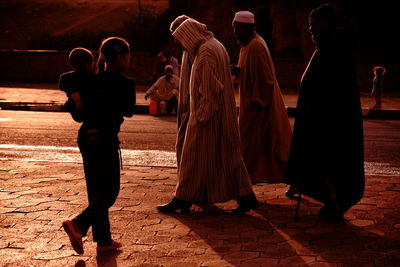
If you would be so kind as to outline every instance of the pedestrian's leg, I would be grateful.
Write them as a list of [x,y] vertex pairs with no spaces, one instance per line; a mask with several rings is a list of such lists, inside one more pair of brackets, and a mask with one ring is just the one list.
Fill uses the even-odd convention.
[[232,210],[232,214],[236,215],[240,215],[245,213],[253,209],[256,209],[258,206],[258,202],[254,193],[252,193],[245,196],[239,197],[237,201],[239,205],[238,207]]
[[381,100],[381,95],[379,94],[374,94],[374,97],[375,103],[372,108],[381,108],[382,105]]
[[298,193],[298,197],[297,201],[296,210],[294,218],[295,221],[300,221],[299,212],[300,214],[300,206],[302,199],[302,193],[300,190]]
[[95,172],[91,171],[91,172],[86,170],[90,169],[94,170],[95,169],[95,165],[93,164],[89,164],[89,162],[84,160],[85,178],[89,204],[87,208],[83,210],[80,214],[76,216],[73,220],[79,227],[81,232],[82,236],[86,236],[89,229],[93,222],[94,217],[93,210],[91,203],[94,201],[96,189],[95,177]]
[[[62,227],[68,235],[72,246],[78,254],[83,254],[84,252],[83,246],[82,237],[86,235],[89,228],[91,224],[91,214],[89,207],[82,212],[82,213],[72,220],[67,220],[62,223]],[[88,194],[90,197],[91,185],[90,179],[92,176],[87,171],[87,167],[89,162],[87,161],[88,157],[88,153],[86,139],[82,134],[83,130],[80,130],[78,140],[78,144],[80,148],[85,168],[85,174],[87,185]]]
[[174,212],[177,210],[181,210],[182,213],[190,213],[190,208],[192,205],[192,203],[186,201],[180,200],[175,197],[171,200],[171,201],[164,205],[157,206],[157,209],[162,212]]
[[160,101],[158,105],[159,109],[158,107],[158,110],[161,115],[163,115],[167,114],[167,102],[165,101]]
[[173,106],[171,99],[172,101],[172,97],[170,100],[166,101],[167,105],[167,114],[171,114]]
[[174,95],[167,103],[167,108],[168,114],[172,114],[174,115],[176,114],[177,104],[177,99]]
[[98,150],[88,142],[87,134],[85,132],[80,134],[78,141],[79,148],[82,155],[84,171],[85,175],[86,186],[89,204],[87,208],[72,220],[79,226],[82,236],[86,236],[88,231],[90,227],[93,223],[94,214],[93,213],[92,203],[95,199],[98,188],[97,178],[99,174],[97,165],[99,161],[98,156]]
[[288,191],[285,193],[286,197],[292,198],[294,195],[295,194],[296,194],[295,186],[294,185],[290,185]]
[[380,94],[376,94],[378,95],[375,95],[376,101],[376,108],[382,108],[382,98]]
[[98,246],[109,246],[112,242],[109,218],[109,208],[114,204],[119,192],[120,182],[120,166],[118,148],[106,148],[101,154],[100,166],[101,172],[98,177],[99,183],[99,189],[96,195],[95,202],[91,203],[94,211],[94,218],[92,226],[93,235],[94,241],[98,243]]

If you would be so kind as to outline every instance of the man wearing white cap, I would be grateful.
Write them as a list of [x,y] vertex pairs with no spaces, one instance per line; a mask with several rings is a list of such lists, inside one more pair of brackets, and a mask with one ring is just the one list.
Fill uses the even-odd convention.
[[268,48],[264,40],[255,32],[255,23],[254,14],[248,11],[241,11],[236,13],[233,22],[233,28],[235,36],[241,46],[239,58],[239,66],[240,70],[239,75],[240,103],[239,126],[240,130],[242,155],[253,184],[263,182],[282,182],[290,148],[291,134],[291,128],[289,122],[287,113],[279,85],[276,78],[273,62]]

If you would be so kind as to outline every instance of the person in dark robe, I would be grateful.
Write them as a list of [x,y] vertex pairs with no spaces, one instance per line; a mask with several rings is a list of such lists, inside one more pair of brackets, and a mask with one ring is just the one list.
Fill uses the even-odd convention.
[[286,194],[289,197],[296,193],[302,193],[324,204],[319,213],[324,219],[331,220],[342,219],[345,212],[358,202],[362,198],[365,184],[364,169],[363,134],[363,125],[356,70],[349,38],[345,38],[344,30],[340,29],[340,19],[337,11],[331,5],[323,5],[311,11],[309,18],[309,30],[316,48],[301,80],[291,146],[285,178],[285,182],[291,186]]

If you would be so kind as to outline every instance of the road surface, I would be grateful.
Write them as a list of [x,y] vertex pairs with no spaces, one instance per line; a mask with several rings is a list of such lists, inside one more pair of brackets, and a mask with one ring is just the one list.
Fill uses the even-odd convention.
[[[9,111],[2,110],[0,114],[0,159],[23,159],[35,161],[52,161],[81,162],[80,155],[76,145],[76,135],[80,125],[73,121],[68,113],[47,112]],[[176,167],[175,157],[176,118],[171,116],[165,117],[156,117],[145,115],[137,115],[126,119],[122,127],[120,135],[123,157],[125,165],[153,166],[161,166]],[[382,120],[364,120],[365,148],[365,162],[366,172],[370,174],[379,174],[398,175],[400,171],[400,121]],[[293,124],[293,118],[290,123]],[[337,163],[340,164],[340,158]]]

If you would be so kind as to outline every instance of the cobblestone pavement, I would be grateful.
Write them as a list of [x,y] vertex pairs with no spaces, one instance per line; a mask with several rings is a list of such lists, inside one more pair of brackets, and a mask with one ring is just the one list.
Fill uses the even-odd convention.
[[199,207],[194,205],[192,214],[159,214],[154,207],[171,199],[176,181],[176,168],[125,166],[122,172],[121,193],[111,211],[111,222],[113,237],[125,245],[120,252],[97,255],[90,231],[84,242],[85,253],[79,256],[71,248],[68,237],[61,228],[62,221],[75,215],[86,206],[86,196],[82,165],[77,163],[33,162],[18,160],[1,160],[0,168],[0,266],[191,266],[400,266],[400,176],[392,175],[367,175],[365,198],[346,214],[346,222],[330,223],[320,221],[317,215],[320,204],[309,199],[304,199],[301,210],[301,219],[298,223],[293,220],[295,201],[285,197],[286,186],[279,184],[265,184],[253,186],[261,204],[259,209],[243,216],[232,216],[228,211],[237,205],[234,201],[221,204]]

